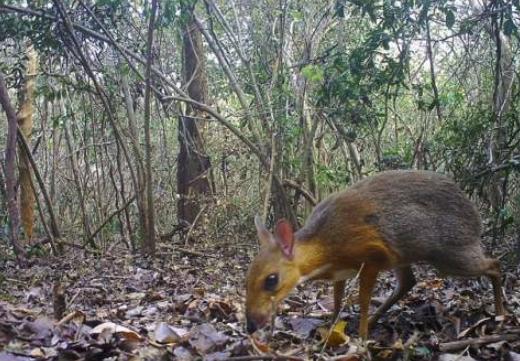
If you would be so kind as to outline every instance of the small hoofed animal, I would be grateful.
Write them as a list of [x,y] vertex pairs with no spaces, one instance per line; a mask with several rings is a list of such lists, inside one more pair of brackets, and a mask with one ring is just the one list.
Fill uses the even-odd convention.
[[[387,310],[413,287],[416,282],[410,265],[422,262],[434,265],[442,274],[469,277],[485,275],[491,279],[494,291],[496,314],[503,314],[500,265],[496,259],[486,257],[480,245],[481,221],[476,208],[452,180],[443,175],[428,171],[387,171],[362,180],[345,191],[331,195],[316,206],[303,228],[295,232],[286,220],[279,220],[272,235],[257,216],[255,222],[261,246],[260,252],[253,261],[248,272],[246,309],[247,329],[250,333],[265,325],[271,314],[273,306],[285,298],[297,284],[307,280],[323,279],[332,281],[334,286],[334,300],[336,315],[340,310],[346,280],[356,275],[359,270],[360,336],[366,339],[369,327]],[[380,271],[394,269],[398,283],[390,297],[368,318],[369,305],[374,285]]]

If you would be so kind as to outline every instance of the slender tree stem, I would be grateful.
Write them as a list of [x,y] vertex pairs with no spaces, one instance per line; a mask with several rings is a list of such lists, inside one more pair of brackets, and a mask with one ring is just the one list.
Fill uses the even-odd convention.
[[152,71],[153,59],[153,36],[157,11],[157,0],[152,0],[151,11],[149,22],[147,40],[147,56],[145,76],[146,83],[144,105],[144,122],[145,138],[146,168],[146,184],[147,212],[146,216],[147,232],[147,236],[145,239],[145,251],[150,255],[155,255],[155,249],[156,238],[155,229],[155,216],[153,194],[152,159],[152,149],[150,127],[151,120],[150,119]]
[[16,142],[18,127],[16,112],[10,101],[4,75],[0,72],[0,102],[7,116],[8,127],[7,128],[7,137],[5,155],[5,177],[7,201],[9,218],[9,237],[14,250],[18,259],[25,256],[25,251],[19,242],[18,235],[18,229],[20,220],[16,197]]

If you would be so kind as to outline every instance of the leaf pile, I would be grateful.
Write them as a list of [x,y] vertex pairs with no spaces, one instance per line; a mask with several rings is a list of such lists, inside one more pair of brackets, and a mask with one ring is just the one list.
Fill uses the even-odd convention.
[[[245,250],[221,248],[192,253],[173,248],[163,249],[156,260],[134,257],[121,249],[117,255],[93,256],[70,252],[65,259],[47,258],[36,259],[25,269],[19,269],[11,259],[0,263],[0,361],[11,360],[236,360],[274,359],[285,360],[327,359],[342,360],[520,360],[520,279],[518,270],[506,271],[504,284],[510,315],[494,318],[492,290],[487,281],[440,279],[430,270],[422,268],[416,270],[418,285],[401,301],[391,309],[371,331],[371,340],[362,343],[357,336],[358,314],[356,287],[347,292],[344,309],[338,322],[331,326],[331,286],[320,282],[303,285],[281,305],[272,333],[260,332],[250,339],[244,331],[244,279],[250,256]],[[395,281],[390,273],[381,276],[374,295],[373,306],[383,301],[393,289]]]

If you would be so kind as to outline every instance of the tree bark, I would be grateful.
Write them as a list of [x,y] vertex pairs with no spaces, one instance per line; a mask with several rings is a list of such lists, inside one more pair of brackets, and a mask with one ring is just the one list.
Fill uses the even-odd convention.
[[18,144],[22,150],[25,154],[37,181],[44,199],[49,215],[52,236],[56,239],[61,237],[61,236],[54,212],[52,199],[49,195],[46,188],[42,177],[36,165],[36,163],[31,153],[29,146],[26,141],[24,136],[18,128]]
[[7,135],[5,155],[5,177],[7,201],[9,220],[9,239],[17,256],[24,256],[25,252],[18,239],[19,215],[16,198],[16,151],[17,129],[17,118],[15,110],[12,105],[8,94],[8,90],[5,82],[4,75],[0,72],[0,102],[7,116],[8,127],[7,128]]
[[[31,136],[33,125],[33,106],[34,90],[37,67],[37,56],[35,51],[30,44],[27,51],[27,62],[25,76],[22,89],[19,92],[19,110],[17,119],[20,130],[29,142]],[[25,234],[25,243],[30,245],[33,235],[35,197],[32,188],[32,173],[27,154],[20,149],[18,166],[20,189],[20,211],[22,224]]]
[[[493,98],[493,122],[491,130],[490,141],[489,145],[490,167],[495,167],[502,163],[505,151],[506,141],[503,116],[509,112],[511,104],[511,93],[514,76],[513,58],[510,42],[500,29],[497,19],[493,16],[493,34],[495,38],[496,50],[495,80]],[[494,210],[498,212],[502,207],[504,202],[505,196],[502,191],[501,180],[503,176],[503,172],[494,172],[490,180],[489,193],[490,202]]]
[[[0,205],[1,209],[7,210],[7,196],[5,186],[5,178],[3,175],[3,168],[1,163],[0,165]],[[0,215],[1,217],[3,213],[3,212]]]
[[147,254],[154,255],[156,246],[155,219],[153,192],[152,161],[152,149],[150,127],[151,87],[151,83],[153,56],[153,34],[157,10],[157,0],[152,0],[151,12],[148,29],[147,42],[147,57],[145,77],[146,81],[144,105],[144,128],[145,132],[146,174],[146,198],[147,202],[146,217],[146,227],[147,233],[144,242],[144,249]]
[[[128,123],[128,131],[135,162],[136,180],[136,192],[137,206],[139,217],[139,239],[147,235],[145,218],[146,208],[146,195],[144,185],[144,163],[139,142],[138,130],[138,124],[134,109],[134,105],[127,78],[124,74],[121,78],[122,89],[124,96],[127,113]],[[135,240],[133,235],[131,233],[131,241],[134,247],[135,245]],[[121,169],[120,163],[117,168]]]
[[[180,148],[178,159],[177,180],[177,191],[179,195],[177,215],[179,223],[183,225],[191,226],[200,211],[202,198],[210,196],[212,191],[208,176],[211,165],[209,156],[205,153],[203,141],[196,118],[204,115],[201,110],[192,106],[187,106],[186,115],[180,117],[178,136]],[[186,6],[182,10],[187,21],[183,35],[183,71],[184,81],[189,97],[201,103],[207,103],[208,98],[206,65],[201,33],[197,26],[193,13],[194,9]]]
[[434,103],[438,120],[440,123],[442,120],[442,112],[440,102],[438,89],[436,79],[434,63],[432,46],[431,41],[429,18],[427,16],[426,21],[427,50],[426,48],[430,67],[430,75],[431,83],[433,91],[434,99]]

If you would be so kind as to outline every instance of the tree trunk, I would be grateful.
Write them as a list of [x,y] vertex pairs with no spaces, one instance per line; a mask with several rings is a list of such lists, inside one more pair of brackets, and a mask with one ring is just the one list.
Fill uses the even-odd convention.
[[[180,149],[178,158],[177,181],[177,188],[179,196],[177,215],[180,225],[191,226],[197,217],[202,208],[203,198],[211,195],[212,191],[209,179],[210,159],[205,153],[203,140],[196,119],[203,116],[203,112],[193,106],[187,106],[186,115],[180,117],[178,136]],[[202,41],[202,37],[194,19],[193,8],[183,7],[184,17],[187,21],[183,35],[183,73],[185,85],[191,98],[201,103],[207,103],[208,97],[205,57]]]
[[[43,179],[36,165],[36,163],[32,156],[29,146],[26,141],[24,136],[19,129],[18,134],[18,144],[22,152],[24,152],[31,167],[32,172],[35,176],[36,180],[38,183],[41,193],[43,197],[48,211],[51,228],[50,230],[54,239],[60,238],[61,237],[58,225],[56,220],[55,213],[53,209],[53,204],[45,186]],[[34,186],[32,186],[35,197],[36,202],[38,202]],[[43,219],[41,223],[45,223]]]
[[156,0],[152,0],[152,5],[149,23],[147,41],[147,45],[146,82],[144,106],[144,120],[145,140],[146,166],[145,170],[146,178],[146,198],[147,202],[146,217],[146,227],[147,233],[143,243],[145,252],[150,255],[154,255],[156,244],[155,221],[155,213],[153,195],[152,159],[152,149],[150,127],[151,117],[150,113],[151,101],[151,83],[153,56],[153,32],[155,25],[155,21],[158,5]]
[[430,78],[433,91],[434,103],[438,120],[440,123],[442,120],[442,113],[438,89],[436,79],[433,53],[431,41],[431,36],[430,29],[429,18],[426,18],[426,32],[427,40],[426,47],[430,68]]
[[[0,209],[5,210],[7,210],[7,196],[5,186],[5,179],[3,175],[3,168],[1,163],[0,165]],[[4,216],[3,210],[1,214],[0,212],[0,217]]]
[[[29,46],[27,52],[27,59],[26,72],[23,86],[19,93],[19,103],[20,107],[17,118],[20,130],[27,140],[30,141],[33,125],[33,106],[34,90],[37,67],[37,56],[32,46]],[[25,243],[30,245],[33,235],[35,197],[32,188],[32,176],[31,167],[27,158],[27,154],[20,149],[18,167],[20,187],[20,211],[22,224],[25,234]]]
[[[491,131],[489,148],[490,160],[490,166],[495,167],[502,163],[504,156],[504,152],[506,145],[506,140],[503,116],[509,112],[511,103],[511,93],[514,76],[513,60],[511,46],[510,42],[498,27],[497,23],[494,24],[495,29],[496,53],[495,84],[493,98],[493,124]],[[501,188],[501,182],[504,172],[494,172],[490,180],[489,195],[490,202],[494,210],[497,211],[501,209],[505,198]]]
[[[146,196],[144,186],[144,162],[139,143],[138,128],[138,124],[134,109],[134,105],[128,82],[127,76],[123,75],[121,78],[122,91],[123,91],[127,113],[129,136],[135,161],[136,181],[136,199],[139,218],[139,234],[138,238],[142,238],[147,234],[145,218],[146,206]],[[136,239],[132,232],[131,237],[132,248],[135,252]],[[122,164],[118,164],[118,168],[121,175]]]
[[17,256],[24,256],[25,252],[19,243],[18,238],[19,216],[16,198],[16,151],[17,129],[17,118],[16,113],[11,103],[3,74],[0,72],[0,102],[7,116],[8,127],[7,128],[7,135],[5,155],[5,177],[7,201],[9,220],[9,238]]

